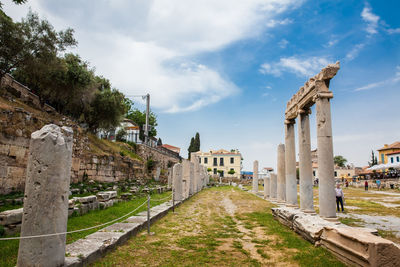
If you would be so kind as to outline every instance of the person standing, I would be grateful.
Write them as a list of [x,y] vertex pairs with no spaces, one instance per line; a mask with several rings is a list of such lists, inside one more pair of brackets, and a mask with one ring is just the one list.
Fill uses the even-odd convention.
[[342,211],[343,213],[344,211],[343,203],[344,199],[344,194],[341,188],[340,189],[340,184],[337,184],[336,189],[335,187],[336,197],[337,210],[338,212],[340,211],[339,207],[339,203],[340,203]]
[[366,179],[365,184],[365,191],[368,191],[368,181]]
[[379,179],[375,181],[377,182],[376,183],[378,190],[380,190],[381,182]]

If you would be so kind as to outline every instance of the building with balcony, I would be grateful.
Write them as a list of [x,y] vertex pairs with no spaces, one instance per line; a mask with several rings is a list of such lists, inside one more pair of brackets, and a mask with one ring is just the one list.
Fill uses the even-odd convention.
[[220,176],[228,178],[235,178],[240,179],[240,175],[242,167],[242,157],[241,153],[237,150],[233,150],[229,151],[222,149],[218,150],[210,150],[209,152],[205,152],[199,151],[194,153],[199,157],[199,163],[207,167],[211,175]]

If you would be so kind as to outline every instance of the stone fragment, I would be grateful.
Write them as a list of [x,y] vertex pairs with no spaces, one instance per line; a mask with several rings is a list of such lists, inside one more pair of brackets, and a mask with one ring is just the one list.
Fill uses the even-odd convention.
[[12,224],[21,223],[22,219],[23,212],[23,208],[19,208],[21,209],[16,209],[4,211],[0,213],[0,225],[8,225]]
[[117,191],[104,191],[102,192],[98,192],[96,195],[99,201],[106,201],[110,199],[118,197],[117,196]]

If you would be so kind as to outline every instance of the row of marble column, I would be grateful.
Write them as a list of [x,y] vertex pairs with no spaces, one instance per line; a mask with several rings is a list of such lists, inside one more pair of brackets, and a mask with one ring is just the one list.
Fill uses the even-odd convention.
[[178,163],[173,166],[172,171],[172,187],[173,191],[174,201],[182,201],[188,198],[201,190],[206,187],[209,182],[209,176],[206,167],[200,164],[197,156],[191,155],[191,161],[187,160],[183,160],[182,163]]
[[[322,96],[320,95],[315,98],[316,106],[318,158],[319,200],[319,215],[325,218],[336,218],[334,169],[330,102],[331,95]],[[296,168],[295,133],[295,120],[285,120],[285,144],[278,145],[277,156],[277,175],[273,174],[264,178],[264,196],[279,203],[284,203],[290,207],[298,207]],[[298,111],[299,165],[300,209],[305,212],[314,213],[313,196],[313,179],[311,155],[310,130],[309,115],[311,113],[309,109],[304,109]],[[258,192],[258,178],[253,179],[253,192]],[[256,165],[258,171],[258,162],[254,162],[254,172],[256,175]]]

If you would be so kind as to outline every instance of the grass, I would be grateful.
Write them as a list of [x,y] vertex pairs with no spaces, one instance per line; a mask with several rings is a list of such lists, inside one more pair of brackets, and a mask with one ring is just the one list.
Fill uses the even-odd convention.
[[[126,202],[120,202],[104,210],[95,210],[81,216],[71,217],[68,220],[67,230],[70,231],[77,230],[108,222],[109,221],[116,219],[124,215],[133,210],[145,201],[148,197],[142,197]],[[18,240],[11,240],[9,241],[0,241],[0,266],[15,266],[17,261],[19,242]],[[99,228],[93,229],[84,232],[80,232],[67,235],[67,244],[71,243],[99,230]],[[165,198],[169,196],[172,192],[167,192],[162,194],[154,194],[150,197],[155,200]],[[158,202],[151,201],[150,203],[152,207],[160,204],[165,201],[156,201]],[[130,216],[131,216],[147,209],[145,204],[144,206]]]
[[365,222],[361,219],[350,217],[340,217],[339,220],[340,222],[349,226],[355,227],[359,227],[363,226]]
[[[327,251],[322,248],[316,248],[286,227],[275,221],[270,211],[271,204],[253,195],[231,187],[226,186],[203,190],[177,208],[174,213],[170,213],[152,226],[152,230],[155,234],[149,237],[144,231],[132,238],[124,245],[113,251],[92,266],[262,266],[280,264],[307,266],[344,266]],[[233,202],[234,213],[228,213],[226,206]],[[261,235],[260,231],[266,233]]]

